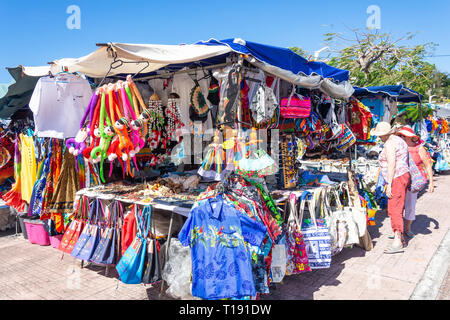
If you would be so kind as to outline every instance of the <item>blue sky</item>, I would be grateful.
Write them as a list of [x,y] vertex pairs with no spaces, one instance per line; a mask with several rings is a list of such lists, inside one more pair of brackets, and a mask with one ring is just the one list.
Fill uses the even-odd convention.
[[[294,1],[276,0],[241,1],[197,0],[146,1],[136,0],[127,1],[105,0],[90,1],[80,0],[18,0],[10,1],[0,0],[0,30],[2,30],[2,44],[0,52],[0,83],[9,83],[11,78],[4,67],[12,67],[20,64],[30,66],[44,65],[50,60],[68,57],[78,57],[88,54],[96,49],[95,43],[110,42],[172,44],[190,43],[211,38],[222,39],[236,37],[257,42],[285,47],[298,46],[312,52],[323,47],[324,32],[345,32],[347,27],[364,29],[368,15],[365,11],[369,5],[378,5],[381,10],[381,32],[390,32],[398,36],[409,32],[419,32],[411,44],[427,42],[431,41],[437,43],[436,55],[450,55],[449,26],[450,0],[430,0],[426,1],[410,0],[389,1],[385,0],[333,0],[311,1],[298,0]],[[78,5],[81,10],[81,30],[70,30],[65,26],[69,15],[65,11],[69,5]],[[450,56],[430,58],[431,62],[436,64],[441,71],[450,72]]]

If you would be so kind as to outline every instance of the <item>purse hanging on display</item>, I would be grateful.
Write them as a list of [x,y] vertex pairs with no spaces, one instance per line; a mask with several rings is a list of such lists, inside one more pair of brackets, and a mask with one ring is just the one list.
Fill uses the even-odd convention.
[[289,200],[289,204],[286,209],[289,213],[288,220],[286,224],[286,256],[287,261],[286,270],[286,275],[290,275],[308,272],[311,271],[307,254],[305,244],[301,230],[301,225],[297,215],[298,208],[297,203],[297,199],[294,193],[291,193]]
[[[75,245],[70,255],[81,260],[89,261],[93,254],[97,246],[100,239],[99,236],[99,229],[98,222],[99,214],[98,209],[102,202],[97,198],[93,203],[90,211],[89,220],[86,224],[78,240]],[[95,214],[95,222],[94,223],[93,217]]]
[[333,99],[331,99],[331,105],[328,111],[327,116],[325,120],[330,130],[328,132],[326,138],[327,141],[334,140],[340,137],[342,133],[342,127],[338,124],[337,119],[335,112],[335,104]]
[[71,253],[82,232],[84,228],[86,217],[86,211],[89,211],[89,201],[87,197],[84,196],[78,200],[78,213],[75,217],[70,223],[62,238],[58,249],[64,253]]
[[118,230],[118,221],[119,212],[122,208],[120,202],[114,201],[112,210],[109,215],[107,227],[100,227],[99,234],[100,232],[100,239],[98,244],[94,252],[90,261],[98,264],[107,265],[113,265],[116,263],[118,250],[117,246]]
[[345,151],[354,144],[356,143],[356,138],[353,133],[350,129],[346,124],[341,124],[343,134],[342,137],[336,147],[337,150],[343,152]]
[[328,218],[328,229],[330,234],[331,248],[331,255],[333,256],[341,252],[345,245],[346,240],[348,235],[348,227],[346,219],[341,209],[337,207],[334,210],[331,206],[329,197],[330,193],[328,188],[323,188],[322,193],[322,200],[324,204],[324,210],[326,210]]
[[361,207],[357,207],[352,204],[352,198],[350,194],[348,183],[342,182],[341,185],[341,191],[345,193],[346,193],[348,200],[348,206],[344,206],[343,210],[345,211],[349,211],[352,217],[357,229],[358,235],[358,237],[362,237],[365,235],[367,228],[367,222],[368,218],[367,217],[366,211],[365,209]]
[[149,228],[151,215],[151,206],[146,206],[137,216],[138,226],[138,230],[135,238],[122,257],[116,267],[120,280],[127,284],[137,284],[141,283],[145,264],[145,255],[147,248],[147,240],[146,240]]
[[[337,210],[341,210],[341,218],[346,221],[347,227],[347,235],[345,245],[351,245],[359,243],[359,238],[358,227],[354,219],[354,215],[353,208],[348,206],[344,207],[341,202],[338,191],[335,189],[333,192],[335,196],[337,204]],[[355,215],[358,214],[355,208]]]
[[331,264],[331,257],[330,234],[326,225],[318,225],[316,221],[315,212],[315,203],[314,199],[308,201],[307,198],[313,196],[309,191],[304,191],[300,198],[301,204],[299,214],[299,221],[303,221],[304,210],[306,202],[308,202],[308,208],[311,220],[312,223],[302,223],[301,231],[303,234],[307,254],[309,261],[310,269],[316,269],[329,268]]
[[137,232],[137,221],[136,217],[137,205],[133,205],[132,209],[124,216],[123,221],[123,225],[121,231],[121,250],[120,255],[122,256],[128,248],[133,241],[136,236]]
[[[147,238],[147,247],[145,259],[145,265],[142,280],[143,284],[152,284],[162,280],[162,272],[160,262],[159,260],[158,241],[157,239],[151,239]],[[155,229],[155,222],[153,218],[151,222],[153,229],[153,236],[157,235],[156,234]]]
[[281,117],[286,118],[295,118],[293,119],[302,118],[308,118],[311,113],[311,98],[302,96],[296,93],[296,88],[294,84],[291,93],[289,97],[283,98],[281,99],[280,108],[280,113]]

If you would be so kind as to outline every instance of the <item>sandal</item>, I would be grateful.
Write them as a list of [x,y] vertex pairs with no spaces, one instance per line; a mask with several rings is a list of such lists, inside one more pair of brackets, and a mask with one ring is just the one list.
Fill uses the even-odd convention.
[[391,243],[391,245],[383,251],[385,252],[383,253],[388,254],[402,253],[404,252],[403,247],[404,249],[403,245],[402,245],[398,247],[394,247]]
[[410,239],[411,237],[411,239],[415,237],[415,234],[413,232],[409,231],[408,231],[404,233],[406,234],[404,235],[407,235]]

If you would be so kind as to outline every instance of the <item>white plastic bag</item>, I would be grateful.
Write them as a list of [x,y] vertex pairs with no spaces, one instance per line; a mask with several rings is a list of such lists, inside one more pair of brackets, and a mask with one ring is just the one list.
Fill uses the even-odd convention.
[[191,294],[191,273],[192,267],[190,247],[186,247],[182,246],[179,240],[175,238],[171,239],[171,240],[168,252],[168,256],[162,273],[162,277],[166,282],[168,286],[166,293],[172,297],[177,299],[188,300],[196,299]]

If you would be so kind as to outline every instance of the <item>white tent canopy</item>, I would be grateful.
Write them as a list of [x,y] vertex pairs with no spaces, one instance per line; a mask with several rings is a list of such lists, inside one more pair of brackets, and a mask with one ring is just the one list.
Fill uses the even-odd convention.
[[[60,72],[66,68],[71,73],[78,72],[93,78],[102,78],[106,76],[113,76],[119,74],[135,74],[139,72],[148,73],[156,71],[169,65],[189,63],[203,60],[227,54],[235,51],[229,46],[223,45],[206,45],[196,44],[174,45],[109,43],[102,46],[92,53],[79,58],[66,58],[53,61],[52,65],[41,67],[24,67],[24,74],[35,76],[46,76],[50,71],[54,74]],[[310,89],[319,89],[332,97],[348,99],[353,94],[354,90],[349,81],[344,81],[337,83],[320,75],[314,74],[309,75],[293,73],[250,56],[246,56],[247,61],[261,69],[288,82]],[[122,60],[124,64],[114,63],[114,68],[110,68],[116,58]],[[142,63],[147,62],[148,66]]]

